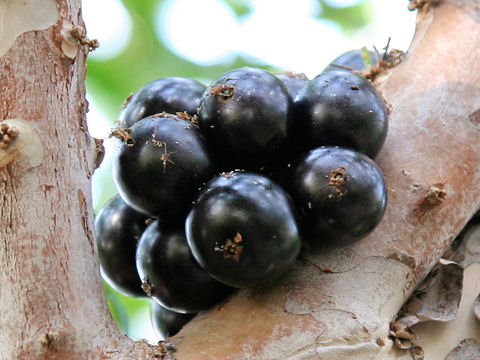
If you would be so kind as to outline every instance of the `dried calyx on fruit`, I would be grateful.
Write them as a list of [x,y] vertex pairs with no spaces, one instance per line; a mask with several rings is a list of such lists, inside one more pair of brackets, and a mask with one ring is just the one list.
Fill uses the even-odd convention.
[[214,147],[222,156],[222,164],[228,170],[239,168],[257,170],[285,155],[288,150],[289,138],[289,131],[292,119],[292,99],[283,83],[275,76],[269,72],[257,68],[245,67],[227,72],[214,81],[205,91],[200,104],[198,116],[200,127]]
[[[159,315],[170,311],[193,314],[213,306],[230,295],[234,288],[266,286],[281,279],[295,263],[303,243],[321,243],[325,245],[346,245],[364,238],[378,225],[385,211],[387,196],[381,171],[372,159],[381,151],[388,128],[388,112],[385,101],[369,81],[354,71],[346,71],[348,66],[361,70],[365,66],[362,50],[335,59],[343,66],[331,66],[310,81],[306,76],[289,73],[275,75],[263,69],[245,67],[228,71],[206,87],[195,81],[177,77],[160,79],[146,85],[129,99],[121,114],[122,123],[111,134],[119,139],[113,161],[113,175],[119,195],[97,215],[100,257],[114,257],[102,260],[103,271],[111,281],[116,264],[129,264],[120,278],[136,277],[130,283],[160,304]],[[168,330],[160,330],[162,338],[176,331],[191,317],[181,317],[179,327],[169,327],[166,317],[158,315]],[[140,241],[124,239],[132,228],[132,221]],[[372,63],[379,62],[378,54],[369,52]],[[119,234],[120,222],[129,229]],[[128,251],[110,249],[127,245]],[[151,217],[147,228],[144,220]],[[124,217],[127,212],[135,215]]]
[[182,113],[185,112],[191,115],[195,114],[199,105],[201,97],[205,89],[205,85],[196,80],[183,77],[174,76],[158,79],[147,84],[126,98],[120,117],[119,122],[121,127],[129,127],[141,119],[158,113],[165,112],[174,114],[178,112]]
[[138,211],[153,217],[160,217],[167,220],[181,222],[187,213],[198,188],[214,174],[215,170],[206,139],[196,124],[174,115],[163,113],[142,119],[127,129],[128,135],[127,139],[123,138],[118,144],[113,160],[113,177],[118,190],[125,202]]
[[211,276],[230,286],[242,288],[265,284],[280,277],[292,265],[300,250],[300,237],[294,208],[288,195],[283,189],[265,176],[246,172],[231,172],[228,176],[220,175],[208,183],[198,197],[192,210],[187,218],[186,225],[187,239],[195,259]]

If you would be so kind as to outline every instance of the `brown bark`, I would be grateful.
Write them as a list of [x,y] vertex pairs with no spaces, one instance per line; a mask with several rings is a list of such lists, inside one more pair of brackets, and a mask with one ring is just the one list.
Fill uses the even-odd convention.
[[[68,35],[71,24],[83,26],[80,14],[80,1],[33,0],[24,2],[6,1],[0,4],[1,19],[11,19],[6,24],[13,27],[29,18],[31,27],[23,24],[22,32],[14,35],[11,44],[0,57],[0,120],[17,118],[27,121],[34,130],[21,130],[17,138],[31,142],[37,135],[45,153],[32,164],[30,160],[43,150],[39,148],[28,151],[20,147],[20,155],[0,171],[0,262],[1,266],[0,285],[0,358],[4,360],[23,359],[96,359],[118,349],[123,337],[117,332],[104,298],[94,243],[90,188],[94,144],[87,131],[85,117],[87,106],[85,98],[85,69],[86,47],[80,45],[77,39],[73,56],[65,49],[68,44],[60,32]],[[3,36],[2,45],[7,42]]]
[[[378,161],[385,175],[389,191],[389,203],[385,217],[378,229],[366,239],[347,248],[323,249],[299,262],[289,278],[273,288],[242,292],[226,303],[195,319],[175,338],[177,359],[302,359],[329,358],[354,359],[393,358],[397,356],[387,336],[389,324],[410,292],[435,263],[480,204],[480,158],[479,145],[480,73],[477,69],[480,59],[478,1],[449,0],[421,14],[416,36],[408,55],[402,63],[377,83],[393,109],[388,139]],[[32,129],[22,128],[17,139],[40,139],[44,152],[19,147],[19,155],[1,170],[0,191],[2,202],[0,209],[0,359],[158,359],[170,351],[131,342],[117,331],[108,313],[99,274],[94,241],[89,180],[94,159],[94,143],[87,133],[85,121],[85,60],[88,43],[76,26],[83,27],[79,0],[5,0],[0,6],[0,15],[14,20],[14,11],[25,14],[20,4],[37,4],[40,11],[30,19],[31,27],[15,27],[10,43],[1,37],[0,58],[0,121],[17,118],[27,121]],[[435,207],[417,210],[430,186],[444,183],[446,198]],[[5,157],[7,149],[0,156],[0,165]],[[53,6],[56,14],[46,14]]]

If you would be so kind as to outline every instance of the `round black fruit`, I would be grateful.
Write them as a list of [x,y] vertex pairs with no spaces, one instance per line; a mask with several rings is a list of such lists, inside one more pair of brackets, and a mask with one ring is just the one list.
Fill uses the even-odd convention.
[[125,203],[119,195],[116,195],[103,206],[95,217],[95,227],[97,243],[97,247],[100,261],[101,273],[104,280],[117,291],[128,296],[146,296],[141,287],[141,282],[138,276],[135,263],[135,254],[138,241],[147,225],[146,224],[147,216],[134,210]]
[[187,239],[193,254],[202,267],[217,280],[234,287],[243,288],[264,284],[281,276],[292,265],[300,250],[300,238],[295,216],[289,196],[280,187],[264,176],[251,173],[231,172],[219,176],[208,183],[201,193],[187,218],[186,225]]
[[300,92],[294,103],[296,118],[297,142],[304,144],[309,148],[327,145],[347,147],[363,153],[373,158],[378,154],[386,138],[388,126],[388,113],[385,102],[370,81],[352,72],[340,71],[329,71],[319,75],[308,83]]
[[152,300],[151,307],[151,322],[154,329],[157,334],[164,340],[171,336],[172,336],[179,332],[185,324],[189,322],[196,314],[188,314],[180,313],[169,310],[161,305],[157,301]]
[[163,306],[173,311],[187,313],[195,313],[209,308],[225,298],[232,293],[233,289],[218,282],[207,274],[194,259],[187,244],[184,231],[165,231],[161,229],[158,220],[147,227],[139,242],[136,255],[136,262],[138,274],[142,282],[143,290]]
[[121,113],[119,123],[124,127],[130,127],[136,122],[148,116],[163,112],[174,114],[178,112],[186,112],[190,115],[194,115],[197,111],[201,97],[206,87],[201,83],[195,80],[189,78],[172,76],[159,79],[146,84],[130,97],[126,101],[126,103]]
[[232,70],[222,75],[207,88],[201,101],[198,114],[200,126],[210,140],[216,145],[230,169],[240,168],[251,169],[258,169],[266,164],[279,158],[288,150],[286,148],[291,117],[291,108],[292,100],[286,88],[278,78],[265,70],[249,67]]
[[275,74],[285,85],[290,95],[294,100],[300,91],[309,81],[305,74],[301,74],[286,71],[286,72]]
[[345,52],[333,60],[323,71],[339,70],[352,71],[350,70],[361,71],[367,71],[370,65],[377,65],[379,60],[378,53],[375,51],[370,51],[366,49],[356,49]]
[[386,189],[381,172],[375,163],[365,155],[351,150],[334,147],[322,147],[310,151],[307,155],[296,164],[293,170],[291,182],[291,193],[305,220],[306,232],[309,239],[316,243],[320,243],[344,245],[358,241],[368,235],[378,224],[383,216],[387,201]]
[[129,205],[141,212],[170,221],[185,218],[195,194],[200,186],[211,177],[214,172],[212,161],[208,153],[206,142],[198,126],[191,122],[170,114],[161,114],[148,117],[134,124],[130,129],[117,131],[117,136],[122,139],[113,157],[113,178],[122,197]]

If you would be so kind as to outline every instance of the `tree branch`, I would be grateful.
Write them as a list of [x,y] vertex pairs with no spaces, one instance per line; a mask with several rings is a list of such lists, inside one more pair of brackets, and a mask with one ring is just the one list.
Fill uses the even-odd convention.
[[[445,1],[420,13],[415,39],[403,62],[376,82],[393,109],[387,141],[377,160],[385,176],[389,194],[389,202],[385,217],[373,234],[360,242],[344,248],[324,248],[308,255],[306,261],[299,261],[293,274],[278,286],[270,289],[244,291],[222,306],[196,318],[175,337],[180,342],[177,353],[178,359],[318,359],[373,359],[397,358],[388,333],[390,323],[414,288],[426,275],[480,205],[480,150],[480,128],[478,113],[480,106],[480,74],[476,65],[480,59],[478,43],[480,32],[477,2]],[[439,187],[446,191],[445,197],[432,195]],[[427,196],[433,196],[433,201],[425,200]]]
[[85,70],[86,44],[75,36],[83,26],[79,0],[31,0],[20,2],[9,0],[0,3],[0,17],[11,20],[28,10],[39,17],[31,26],[16,28],[0,49],[0,120],[21,119],[29,124],[29,132],[20,131],[15,141],[38,136],[44,151],[41,161],[30,162],[30,153],[20,146],[15,155],[8,149],[1,149],[0,206],[0,327],[3,331],[0,341],[0,359],[169,359],[312,359],[337,357],[344,359],[397,358],[388,335],[389,324],[409,294],[436,262],[479,205],[480,125],[479,48],[475,40],[480,37],[477,1],[449,0],[421,11],[416,36],[405,61],[376,82],[393,109],[387,143],[377,159],[385,175],[389,193],[389,203],[384,220],[371,236],[349,247],[320,249],[298,262],[293,272],[275,287],[241,292],[225,303],[195,318],[171,341],[174,345],[149,346],[142,342],[134,343],[118,332],[108,312],[99,273],[94,241],[89,178],[93,168],[95,144],[86,132]]

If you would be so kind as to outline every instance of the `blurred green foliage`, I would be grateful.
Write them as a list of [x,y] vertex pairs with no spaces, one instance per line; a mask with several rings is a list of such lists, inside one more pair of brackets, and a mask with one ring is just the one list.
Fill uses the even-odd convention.
[[316,15],[319,17],[331,20],[338,24],[346,35],[350,34],[362,27],[368,24],[371,18],[372,6],[368,1],[361,1],[351,6],[339,8],[330,5],[322,0],[317,0],[320,4],[321,11]]
[[[154,18],[155,10],[166,0],[122,0],[132,19],[132,33],[128,46],[120,55],[104,61],[90,56],[87,61],[88,74],[87,79],[87,90],[89,97],[108,119],[113,127],[125,98],[131,93],[152,80],[167,76],[184,76],[206,81],[213,80],[224,72],[233,68],[249,65],[271,69],[271,65],[264,63],[252,63],[252,60],[238,56],[232,61],[209,66],[202,66],[178,56],[168,49],[157,36],[154,29],[156,19]],[[133,337],[138,337],[140,324],[149,325],[150,301],[125,297],[105,284],[107,298],[111,311],[121,330]],[[366,25],[371,18],[371,5],[369,0],[363,0],[352,6],[340,8],[333,7],[322,0],[316,0],[320,4],[317,16],[337,23],[346,35]],[[95,211],[116,192],[111,177],[111,164],[105,162],[95,175],[98,180],[94,183],[99,186],[102,194],[95,205]],[[249,14],[253,10],[249,0],[223,0],[239,18]],[[291,6],[295,6],[294,0]]]
[[150,326],[151,300],[147,298],[146,299],[129,297],[124,295],[111,288],[108,284],[104,282],[104,287],[109,308],[116,323],[120,331],[133,337],[139,338],[139,334],[143,332],[138,328]]
[[238,17],[240,17],[247,14],[251,11],[252,11],[252,7],[248,0],[225,0],[224,1],[234,12]]
[[[232,63],[227,63],[208,66],[201,66],[178,56],[168,49],[155,34],[154,28],[156,19],[154,18],[155,10],[165,0],[122,0],[133,21],[133,31],[128,47],[119,56],[105,61],[97,60],[92,57],[88,58],[88,70],[87,85],[88,93],[93,97],[103,113],[114,122],[117,118],[124,100],[126,96],[148,82],[161,77],[173,75],[212,80],[227,70],[240,66],[249,65],[264,67],[269,67],[269,64],[252,64],[250,60],[239,57]],[[335,22],[348,34],[366,25],[370,19],[371,6],[368,0],[363,0],[352,6],[343,8],[336,8],[327,4],[322,0],[317,0],[320,4],[318,17],[325,18]],[[253,10],[248,0],[223,0],[234,12],[239,18]],[[295,6],[294,0],[291,6]],[[216,41],[213,39],[205,41]]]

